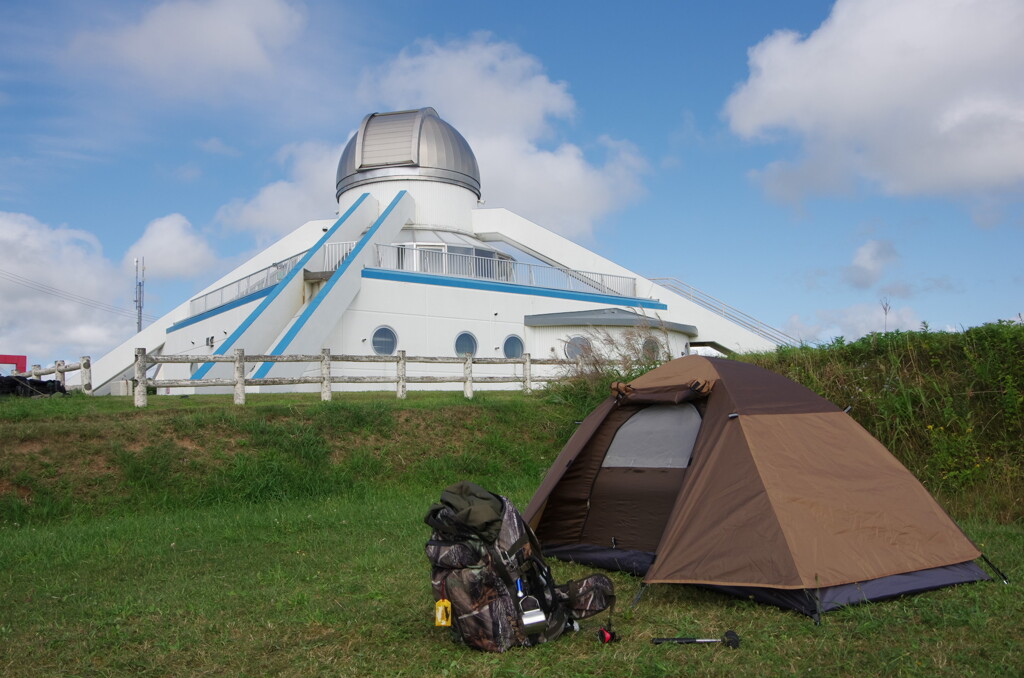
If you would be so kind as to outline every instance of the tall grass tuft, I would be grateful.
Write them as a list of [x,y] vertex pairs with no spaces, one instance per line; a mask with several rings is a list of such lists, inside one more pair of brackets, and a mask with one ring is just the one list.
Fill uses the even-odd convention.
[[657,367],[669,353],[667,342],[659,329],[651,325],[641,325],[614,336],[606,331],[595,329],[588,333],[589,346],[585,347],[576,363],[564,368],[561,379],[548,387],[547,394],[551,402],[563,402],[573,407],[578,419],[583,417],[610,394],[610,385],[615,382],[627,382]]
[[822,347],[779,348],[776,352],[745,356],[741,358],[794,379],[841,406],[852,406],[851,415],[886,446],[947,505],[966,515],[991,515],[1005,522],[1024,518],[1024,346],[1024,324],[1018,321],[1002,321],[956,332],[915,331],[871,334],[851,343],[840,338]]

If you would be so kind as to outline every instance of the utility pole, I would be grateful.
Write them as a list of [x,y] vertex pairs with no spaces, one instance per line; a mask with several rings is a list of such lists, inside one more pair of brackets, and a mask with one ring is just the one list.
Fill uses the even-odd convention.
[[135,288],[135,297],[134,302],[137,315],[137,332],[142,332],[142,320],[144,297],[144,280],[145,272],[144,257],[141,261],[141,268],[139,258],[135,258],[135,271],[136,275]]

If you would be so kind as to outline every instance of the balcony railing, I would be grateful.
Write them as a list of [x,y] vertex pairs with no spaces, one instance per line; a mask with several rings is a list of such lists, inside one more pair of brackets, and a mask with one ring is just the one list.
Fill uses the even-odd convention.
[[378,267],[383,269],[413,271],[438,275],[505,282],[522,285],[588,293],[598,293],[619,296],[634,297],[636,293],[636,280],[630,277],[582,271],[527,263],[494,257],[485,257],[447,252],[439,249],[415,248],[387,245],[377,245]]
[[356,243],[354,242],[329,242],[324,247],[322,267],[320,270],[325,271],[335,271],[341,264],[351,253]]
[[286,276],[305,253],[304,251],[231,283],[194,299],[190,301],[190,316],[194,316],[226,304],[238,299],[274,286]]
[[[504,282],[521,285],[587,293],[595,293],[628,297],[636,297],[636,280],[630,277],[590,272],[519,262],[503,258],[462,254],[429,248],[418,248],[389,245],[378,245],[376,266],[383,269],[422,272],[436,275]],[[194,316],[273,286],[286,276],[306,252],[301,252],[289,258],[192,300],[190,304],[190,316]],[[352,252],[356,242],[331,242],[324,246],[322,258],[309,266],[322,271],[335,271]]]

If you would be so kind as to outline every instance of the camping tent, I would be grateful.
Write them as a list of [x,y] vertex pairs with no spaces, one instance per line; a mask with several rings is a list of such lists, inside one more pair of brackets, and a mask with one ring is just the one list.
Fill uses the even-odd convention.
[[550,556],[644,575],[646,583],[696,583],[817,616],[836,607],[989,578],[974,561],[981,553],[908,470],[886,448],[837,406],[789,379],[751,364],[725,359],[688,356],[667,363],[623,386],[584,420],[559,455],[524,513]]

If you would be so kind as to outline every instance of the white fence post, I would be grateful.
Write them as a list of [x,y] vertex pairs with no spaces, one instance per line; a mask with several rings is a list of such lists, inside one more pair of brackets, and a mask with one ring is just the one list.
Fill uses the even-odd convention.
[[147,396],[146,373],[147,368],[146,353],[146,348],[135,348],[135,376],[134,403],[137,408],[144,408],[148,406]]
[[331,372],[331,361],[330,348],[323,348],[321,351],[320,370],[321,380],[321,401],[331,401],[332,397]]
[[398,361],[396,367],[396,394],[398,399],[404,399],[407,397],[406,366],[406,352],[403,350],[398,350]]
[[524,372],[523,374],[524,392],[528,394],[532,392],[531,360],[530,353],[524,353],[522,357],[523,359],[523,368]]
[[65,360],[56,360],[54,364],[54,371],[56,379],[62,388],[66,387],[65,364],[66,366]]
[[42,369],[40,364],[32,364],[30,372],[30,378],[37,379],[41,378],[41,371]]
[[473,358],[471,354],[467,354],[465,359],[464,368],[464,396],[468,399],[473,399],[473,376],[472,372],[473,366]]
[[91,356],[81,356],[81,383],[83,392],[87,395],[92,395],[91,370]]
[[234,352],[234,396],[233,401],[235,405],[244,405],[246,401],[245,380],[245,353],[244,348],[236,348]]

